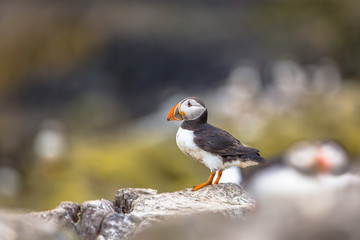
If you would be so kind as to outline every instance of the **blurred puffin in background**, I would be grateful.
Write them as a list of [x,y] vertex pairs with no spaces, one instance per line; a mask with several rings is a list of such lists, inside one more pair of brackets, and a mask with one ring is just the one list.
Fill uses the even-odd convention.
[[[196,97],[190,97],[184,99],[174,106],[170,111],[167,118],[168,121],[179,121],[184,120],[177,132],[176,137],[176,143],[181,151],[188,156],[202,163],[212,171],[207,182],[196,186],[191,190],[195,191],[212,184],[218,184],[224,170],[233,166],[238,166],[243,168],[256,165],[267,162],[259,154],[259,150],[244,145],[230,134],[223,130],[213,126],[207,122],[208,113],[204,101]],[[218,173],[215,181],[213,182],[216,172]]]
[[348,165],[349,159],[348,155],[346,151],[340,144],[333,141],[323,141],[319,142],[299,142],[291,146],[285,154],[284,156],[284,160],[286,164],[293,167],[299,171],[310,174],[321,174],[325,175],[332,174],[338,174],[342,173],[346,169]]
[[322,199],[322,205],[336,196],[336,191],[345,187],[360,183],[359,177],[349,173],[344,173],[348,167],[349,161],[349,157],[345,149],[339,143],[332,141],[310,142],[301,141],[296,143],[289,148],[285,153],[282,160],[283,164],[276,164],[263,170],[258,171],[250,180],[248,186],[250,190],[261,204],[282,200],[303,200],[304,203],[309,203],[309,197],[322,195],[323,197],[327,196],[326,200]]

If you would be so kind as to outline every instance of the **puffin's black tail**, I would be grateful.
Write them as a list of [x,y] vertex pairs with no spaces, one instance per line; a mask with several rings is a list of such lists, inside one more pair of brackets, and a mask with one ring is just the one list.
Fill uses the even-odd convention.
[[241,154],[241,158],[246,159],[250,161],[258,162],[264,164],[267,162],[266,160],[259,155],[259,153],[251,153],[242,155]]

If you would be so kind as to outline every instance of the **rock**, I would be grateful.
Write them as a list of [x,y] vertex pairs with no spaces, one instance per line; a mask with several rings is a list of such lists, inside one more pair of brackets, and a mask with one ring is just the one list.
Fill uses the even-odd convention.
[[135,236],[135,240],[157,240],[161,239],[163,240],[167,239],[176,240],[187,240],[204,239],[208,240],[231,239],[249,239],[247,238],[237,238],[238,231],[235,229],[239,228],[245,221],[236,221],[222,215],[217,215],[204,213],[202,214],[184,216],[180,216],[170,219],[165,222],[154,223],[152,226],[139,233]]
[[63,202],[59,204],[59,206],[52,210],[51,211],[35,212],[29,214],[27,215],[35,219],[41,219],[51,223],[75,229],[75,225],[79,220],[79,215],[81,207],[79,204],[72,202]]
[[[319,204],[309,201],[306,208],[298,208],[297,204],[291,201],[279,201],[270,207],[263,208],[260,206],[255,218],[245,224],[240,228],[238,228],[237,239],[256,239],[279,240],[285,240],[290,239],[294,240],[307,239],[328,240],[347,239],[351,240],[360,239],[360,185],[356,184],[337,190],[338,194],[333,196],[335,204],[330,208],[322,209],[318,211]],[[321,191],[317,196],[317,202],[327,202],[329,196],[323,195]]]
[[124,213],[129,213],[141,218],[155,219],[161,219],[166,216],[182,215],[207,212],[222,213],[229,215],[233,215],[240,218],[253,209],[254,205],[254,201],[250,197],[243,189],[243,188],[235,184],[222,184],[218,185],[212,185],[198,191],[194,192],[190,189],[187,189],[171,193],[162,193],[158,195],[156,191],[149,189],[122,189],[117,191],[115,197],[115,206]]
[[27,216],[35,219],[39,219],[66,227],[73,230],[83,239],[132,239],[139,233],[156,223],[161,223],[175,217],[192,216],[202,214],[216,214],[234,219],[243,219],[255,209],[255,202],[243,188],[235,183],[212,185],[194,192],[190,189],[186,189],[175,192],[170,192],[158,194],[156,190],[139,188],[127,188],[118,190],[115,195],[115,201],[113,202],[104,199],[84,202],[80,205],[72,202],[62,202],[58,207],[53,210],[28,214]]
[[30,240],[74,240],[78,238],[74,233],[64,228],[62,228],[57,225],[41,219],[32,217],[31,215],[27,215],[15,213],[3,210],[0,210],[0,240],[21,240],[25,239]]
[[[353,185],[339,190],[337,197],[333,200],[337,203],[331,208],[327,208],[327,211],[319,211],[316,209],[319,205],[310,201],[307,204],[308,208],[304,211],[298,208],[296,202],[285,199],[272,202],[272,205],[258,206],[255,214],[243,221],[234,221],[228,218],[201,215],[173,219],[160,224],[156,224],[135,236],[136,240],[178,239],[185,240],[201,239],[212,240],[224,239],[231,240],[245,239],[260,240],[286,240],[290,239],[295,240],[311,239],[322,240],[336,240],[341,239],[356,240],[360,239],[360,185]],[[328,196],[324,195],[320,192],[317,196],[317,201],[328,201]]]
[[[252,214],[255,208],[255,203],[243,188],[235,184],[219,184],[206,187],[195,192],[190,189],[158,194],[155,190],[134,188],[119,189],[116,193],[114,202],[104,199],[85,202],[81,204],[70,202],[63,202],[55,209],[48,211],[25,214],[11,214],[0,212],[0,240],[35,239],[50,239],[69,240],[74,239],[74,233],[80,239],[96,239],[100,240],[125,239],[145,240],[160,239],[205,239],[209,240],[228,239],[265,239],[269,240],[296,239],[360,239],[360,231],[359,227],[360,219],[360,185],[347,186],[338,190],[333,200],[335,204],[330,208],[319,210],[319,205],[313,201],[308,201],[305,208],[298,208],[295,202],[284,199],[266,206],[258,205],[256,214]],[[317,202],[328,202],[328,196],[318,192]],[[70,235],[64,228],[73,232]]]

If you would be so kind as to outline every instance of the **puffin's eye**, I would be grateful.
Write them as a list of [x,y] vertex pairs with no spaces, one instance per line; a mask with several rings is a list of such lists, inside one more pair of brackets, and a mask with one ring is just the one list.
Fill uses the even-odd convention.
[[190,107],[192,106],[191,102],[189,100],[187,106]]

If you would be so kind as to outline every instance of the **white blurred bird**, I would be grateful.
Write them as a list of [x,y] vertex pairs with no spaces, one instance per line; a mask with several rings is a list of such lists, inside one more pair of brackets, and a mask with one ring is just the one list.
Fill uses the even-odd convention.
[[284,165],[273,166],[259,172],[255,175],[249,185],[249,189],[261,205],[269,205],[283,201],[293,202],[298,205],[301,210],[315,214],[319,212],[325,212],[334,205],[335,200],[338,196],[338,192],[347,187],[360,184],[360,177],[349,173],[339,174],[345,170],[348,165],[349,158],[347,153],[341,145],[332,141],[324,141],[322,142],[300,142],[290,147],[283,157]]

